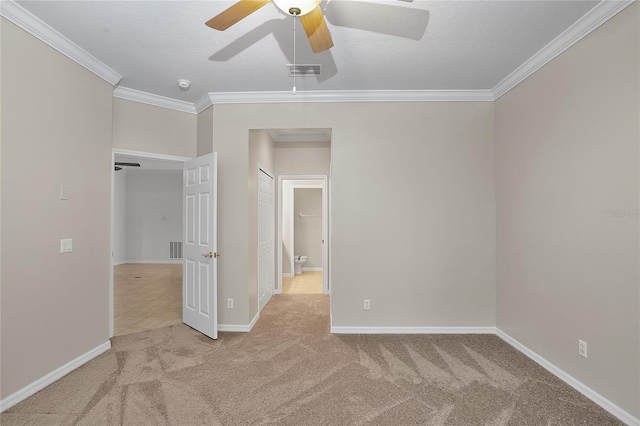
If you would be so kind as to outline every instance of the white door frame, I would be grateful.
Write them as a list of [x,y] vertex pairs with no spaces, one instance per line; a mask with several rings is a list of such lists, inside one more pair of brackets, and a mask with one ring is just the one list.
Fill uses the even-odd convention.
[[[257,189],[256,208],[258,224],[257,222],[258,235],[259,235],[260,217],[259,193],[260,181],[259,183],[260,176],[260,172],[264,172],[268,176],[275,182],[275,176],[268,168],[257,162],[257,175],[256,173],[257,181]],[[258,289],[257,293],[258,311],[258,316],[261,311],[260,304],[260,260],[259,238],[256,243],[258,246],[256,262],[257,260],[257,283]],[[274,233],[273,237],[274,245],[279,241],[276,237],[277,224],[274,223]],[[274,281],[272,291],[272,297],[276,292],[277,283],[275,281],[276,277],[273,276]],[[274,250],[274,261],[276,261],[276,253]],[[274,203],[276,202],[275,195],[275,190],[274,193]]]
[[[329,267],[330,237],[329,220],[330,212],[328,207],[329,193],[328,179],[326,175],[280,175],[278,178],[278,199],[277,203],[278,211],[278,215],[276,232],[277,238],[277,272],[276,293],[282,293],[282,280],[283,276],[282,267],[283,255],[282,251],[283,209],[282,203],[283,197],[283,181],[287,180],[304,181],[322,181],[321,185],[313,184],[297,184],[292,186],[292,191],[296,188],[318,188],[322,189],[322,237],[324,241],[323,248],[323,294],[330,294],[330,274]],[[293,227],[293,201],[291,204],[291,216],[292,218],[290,226]],[[294,271],[293,260],[293,253],[291,253],[291,271]],[[292,240],[293,238],[293,232],[290,233]]]
[[113,166],[115,162],[115,155],[122,155],[140,158],[149,159],[178,162],[183,162],[192,158],[185,157],[146,152],[115,148],[112,148],[111,159],[111,222],[110,243],[111,253],[110,257],[109,300],[109,338],[114,337],[114,276],[113,272],[114,266],[114,240],[115,222],[114,218],[115,212],[114,208],[115,190],[115,171]]

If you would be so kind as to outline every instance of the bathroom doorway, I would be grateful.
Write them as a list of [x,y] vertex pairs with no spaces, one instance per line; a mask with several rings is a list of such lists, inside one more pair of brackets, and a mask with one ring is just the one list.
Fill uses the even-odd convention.
[[278,276],[278,290],[282,293],[290,292],[311,294],[315,293],[330,294],[329,269],[329,249],[328,188],[326,175],[286,175],[278,177],[278,222],[279,226],[278,239]]

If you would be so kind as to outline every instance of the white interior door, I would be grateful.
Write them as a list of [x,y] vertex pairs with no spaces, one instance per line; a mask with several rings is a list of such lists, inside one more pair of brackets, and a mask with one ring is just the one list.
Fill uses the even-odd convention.
[[274,242],[275,238],[274,201],[274,178],[260,168],[258,171],[258,297],[259,311],[267,304],[274,292],[275,272],[275,249]]
[[193,328],[212,338],[217,340],[217,264],[218,258],[216,238],[217,234],[217,193],[216,189],[217,171],[217,154],[213,153],[184,162],[183,175],[183,215],[184,219],[183,230],[184,252],[183,267],[183,322]]

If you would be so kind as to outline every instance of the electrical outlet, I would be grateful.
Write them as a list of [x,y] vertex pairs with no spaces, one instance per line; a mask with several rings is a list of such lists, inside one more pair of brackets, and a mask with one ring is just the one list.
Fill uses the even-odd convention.
[[364,299],[364,310],[370,310],[371,306],[370,305],[370,299]]
[[578,351],[579,355],[585,358],[587,358],[587,343],[581,340],[579,340],[579,349]]
[[229,309],[233,309],[234,307],[234,300],[232,298],[228,298],[227,301],[227,308]]

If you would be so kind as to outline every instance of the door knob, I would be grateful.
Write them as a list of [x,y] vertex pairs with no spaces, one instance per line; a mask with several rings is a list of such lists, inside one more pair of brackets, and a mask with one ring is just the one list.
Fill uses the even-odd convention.
[[211,258],[213,257],[213,253],[211,252],[207,253],[201,255],[206,258]]

